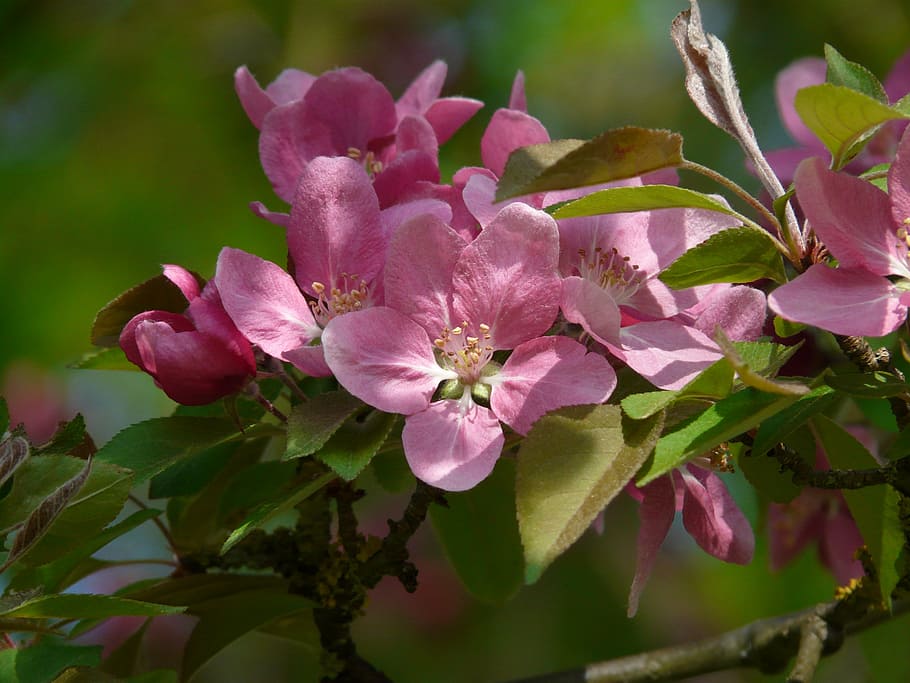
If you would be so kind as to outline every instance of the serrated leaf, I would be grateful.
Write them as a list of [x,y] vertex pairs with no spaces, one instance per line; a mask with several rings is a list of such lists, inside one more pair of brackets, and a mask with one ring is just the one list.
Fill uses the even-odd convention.
[[313,456],[327,465],[341,477],[347,481],[351,481],[359,475],[382,446],[396,425],[399,416],[371,409],[364,409],[346,421]]
[[86,594],[57,594],[36,597],[0,614],[4,617],[73,619],[96,618],[105,618],[117,616],[156,616],[182,613],[185,609],[181,606],[165,605],[106,595]]
[[316,400],[299,404],[292,409],[288,422],[287,446],[283,459],[290,459],[311,455],[321,448],[352,414],[364,406],[363,402],[342,390],[323,393]]
[[496,201],[532,193],[573,188],[633,177],[682,164],[682,137],[670,131],[628,127],[608,131],[587,142],[576,140],[561,140],[525,147],[512,152],[497,186]]
[[838,399],[837,395],[829,386],[819,386],[800,398],[792,405],[762,422],[757,431],[751,451],[752,456],[764,455],[777,443],[785,440],[795,431],[805,427],[808,419],[832,406]]
[[748,341],[744,342],[731,342],[741,360],[755,373],[766,378],[775,377],[782,367],[789,361],[802,345],[802,341],[792,345],[785,345],[764,341]]
[[[879,485],[851,490],[842,490],[843,495],[877,569],[882,590],[882,597],[889,609],[891,604],[891,593],[900,579],[900,573],[895,565],[904,543],[904,535],[899,516],[899,495],[891,486]],[[831,466],[841,470],[874,468],[879,464],[859,441],[839,425],[822,415],[813,418],[814,426]]]
[[861,373],[848,373],[836,375],[826,375],[824,379],[827,385],[848,395],[860,398],[885,398],[909,395],[907,383],[892,373],[880,371]]
[[91,461],[86,461],[81,471],[61,485],[40,503],[37,508],[28,515],[23,526],[18,532],[4,564],[0,569],[0,573],[15,562],[39,541],[48,530],[67,504],[78,492],[87,481],[91,468]]
[[624,398],[620,403],[623,410],[630,418],[638,420],[647,418],[661,411],[677,399],[679,392],[675,391],[665,390],[631,395]]
[[314,480],[300,485],[297,489],[258,506],[252,513],[248,515],[243,523],[233,530],[221,548],[221,554],[225,553],[244,538],[253,530],[260,527],[278,515],[288,510],[315,493],[337,476],[334,472],[328,472],[319,476]]
[[662,429],[663,413],[640,421],[624,419],[617,405],[572,406],[549,414],[535,423],[522,445],[518,458],[516,501],[519,525],[526,563],[526,583],[534,583],[550,563],[576,541],[600,512],[626,485],[649,455]]
[[516,516],[515,495],[515,467],[512,461],[501,457],[492,474],[472,489],[447,496],[448,507],[430,506],[430,516],[435,530],[450,561],[469,592],[482,601],[493,603],[503,603],[514,595],[522,585],[523,567],[522,548]]
[[685,421],[671,432],[659,439],[655,447],[653,458],[645,465],[636,483],[639,487],[643,486],[696,456],[704,453],[718,445],[753,428],[764,420],[786,408],[796,400],[796,396],[783,396],[764,393],[751,388],[746,388],[719,401],[695,417]]
[[772,456],[749,454],[738,459],[739,466],[747,480],[756,490],[770,501],[781,504],[790,502],[801,492],[801,488],[792,482],[792,475],[788,472],[782,472],[778,461]]
[[883,86],[873,73],[860,64],[847,60],[831,45],[825,44],[824,48],[825,58],[827,66],[826,81],[835,85],[847,87],[862,93],[886,105],[890,102]]
[[779,316],[775,315],[773,319],[773,325],[775,333],[778,337],[785,338],[793,336],[806,329],[806,325],[802,323],[799,323],[787,320]]
[[223,524],[239,512],[246,511],[274,497],[276,493],[287,489],[295,480],[296,463],[276,461],[258,462],[238,472],[226,487],[220,502],[216,517]]
[[825,83],[800,89],[795,96],[794,105],[800,117],[831,153],[833,158],[832,169],[839,170],[859,149],[855,146],[864,139],[878,126],[887,121],[906,118],[904,114],[862,93],[846,87]]
[[561,204],[552,214],[557,219],[624,212],[646,211],[669,208],[693,208],[710,210],[738,217],[738,213],[732,209],[725,203],[709,195],[677,186],[655,184],[639,186],[612,188],[597,191],[572,201]]
[[228,420],[203,417],[174,416],[147,420],[130,426],[118,433],[98,451],[95,459],[100,462],[107,462],[129,468],[135,473],[135,484],[140,484],[165,469],[178,460],[227,440],[238,436],[238,427]]
[[682,388],[678,392],[680,398],[689,397],[710,398],[719,399],[728,395],[732,388],[735,371],[727,359],[720,359],[701,372]]
[[684,253],[659,275],[660,280],[675,290],[711,283],[745,283],[768,278],[780,283],[786,282],[781,255],[766,231],[746,226],[722,230]]
[[314,604],[302,596],[283,591],[261,590],[246,591],[207,602],[203,610],[196,611],[200,619],[187,641],[181,666],[180,679],[185,682],[191,680],[199,668],[219,652],[243,635],[264,626],[273,620],[311,609]]
[[[145,311],[160,310],[176,313],[183,313],[188,305],[186,298],[178,287],[162,274],[160,274],[135,286],[124,292],[108,303],[97,313],[91,328],[91,341],[93,345],[105,347],[118,346],[119,336],[125,324],[136,315]],[[202,280],[197,276],[197,280]]]
[[119,370],[140,371],[139,367],[129,361],[126,357],[122,349],[118,346],[111,346],[98,349],[86,353],[78,360],[67,366],[72,369],[113,370]]
[[400,493],[414,489],[415,479],[405,458],[403,449],[399,448],[389,450],[384,450],[377,454],[370,462],[371,469],[378,483],[387,491],[393,493]]
[[86,429],[83,416],[77,413],[73,419],[59,425],[49,442],[34,450],[36,455],[66,455],[82,446],[86,437]]
[[4,439],[0,443],[0,486],[2,486],[25,461],[30,456],[30,449],[28,441],[24,438],[20,436],[11,436]]
[[84,666],[96,666],[101,660],[102,646],[77,646],[66,644],[55,638],[43,638],[26,647],[4,649],[0,654],[0,679],[6,683],[50,683],[63,671],[69,667]]
[[218,600],[225,597],[247,591],[273,590],[286,591],[288,585],[286,580],[273,576],[259,576],[222,573],[224,574],[200,574],[176,578],[154,579],[152,584],[139,587],[125,595],[136,600],[175,606],[185,606],[187,614],[197,614],[208,602]]
[[178,460],[151,479],[149,483],[149,498],[154,499],[193,495],[200,491],[213,480],[217,472],[221,471],[236,451],[236,443],[230,442],[220,444],[192,454]]
[[760,372],[752,369],[751,365],[743,359],[738,349],[726,336],[722,329],[718,326],[715,331],[715,340],[725,357],[737,374],[741,382],[746,385],[768,393],[795,396],[802,396],[809,392],[809,387],[799,381],[780,381],[771,379]]

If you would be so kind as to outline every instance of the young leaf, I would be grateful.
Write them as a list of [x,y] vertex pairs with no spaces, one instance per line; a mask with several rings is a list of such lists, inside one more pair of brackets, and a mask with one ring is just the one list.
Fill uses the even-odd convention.
[[109,347],[97,349],[86,353],[78,360],[67,366],[72,369],[124,370],[139,371],[139,367],[129,361],[126,357],[122,349],[118,346],[111,346]]
[[752,388],[746,388],[723,399],[693,418],[684,422],[678,427],[658,440],[653,457],[645,466],[636,483],[639,487],[643,486],[696,456],[706,452],[719,444],[743,433],[792,404],[797,397],[763,393]]
[[888,96],[882,84],[866,67],[846,59],[831,45],[825,44],[824,48],[825,58],[827,66],[826,81],[831,84],[847,87],[862,93],[886,105],[890,102]]
[[30,448],[27,440],[20,436],[10,436],[0,441],[0,486],[2,486],[25,461],[30,456]]
[[26,647],[5,649],[0,654],[0,680],[10,683],[46,683],[59,681],[58,675],[68,667],[96,666],[100,663],[102,654],[102,645],[80,646],[68,645],[55,638],[43,638]]
[[[118,296],[106,305],[97,313],[91,328],[91,341],[93,345],[105,347],[118,346],[119,336],[125,324],[136,315],[149,310],[162,310],[180,314],[187,308],[188,302],[180,289],[162,273],[135,286]],[[196,277],[201,283],[201,278]]]
[[795,430],[804,429],[808,419],[832,406],[838,399],[837,393],[828,386],[819,386],[800,398],[793,404],[762,422],[757,431],[751,451],[751,456],[759,456],[765,454],[777,443],[786,440]]
[[70,454],[84,444],[86,437],[86,429],[83,416],[77,413],[73,419],[65,423],[60,423],[50,441],[35,450],[35,455],[65,455]]
[[248,515],[243,523],[232,532],[221,548],[221,554],[225,553],[244,538],[253,530],[260,527],[276,516],[288,510],[315,493],[337,476],[334,472],[328,472],[307,483],[303,483],[294,491],[282,494],[270,501],[260,504],[253,512]]
[[82,487],[88,478],[91,468],[91,461],[87,461],[80,472],[60,486],[49,496],[43,500],[35,510],[28,515],[23,526],[18,532],[4,564],[0,571],[2,572],[17,560],[28,550],[38,542],[67,504]]
[[773,325],[775,333],[778,337],[785,338],[793,336],[806,329],[806,325],[804,324],[790,321],[775,315],[773,321]]
[[747,365],[752,372],[766,378],[775,377],[780,370],[792,357],[801,346],[802,342],[790,346],[764,341],[756,341],[752,342],[732,342],[733,347],[743,363]]
[[293,408],[289,416],[288,425],[287,446],[283,459],[290,459],[310,455],[320,449],[351,415],[364,405],[362,401],[342,390],[322,393],[317,400],[299,404]]
[[648,418],[664,409],[679,397],[680,392],[665,390],[631,395],[624,398],[620,403],[623,411],[631,418],[637,420]]
[[826,83],[800,89],[796,94],[794,105],[801,118],[831,153],[833,158],[832,169],[841,169],[859,149],[856,145],[867,137],[878,126],[888,121],[907,117],[903,114],[869,96],[846,87]]
[[670,131],[628,127],[608,131],[587,142],[576,140],[561,140],[520,148],[510,155],[496,191],[496,202],[531,193],[573,188],[638,176],[661,169],[679,166],[683,163],[681,136]]
[[825,381],[827,385],[839,391],[858,398],[885,398],[901,396],[907,396],[910,388],[906,382],[893,374],[882,371],[863,373],[848,373],[836,375],[825,375]]
[[709,195],[676,186],[655,184],[630,187],[611,188],[598,191],[561,205],[552,214],[556,219],[624,212],[644,211],[668,208],[694,208],[711,210],[737,217],[740,215],[726,204]]
[[780,283],[787,282],[781,255],[768,233],[763,230],[744,226],[721,231],[684,253],[659,275],[659,279],[675,290],[706,284],[719,283],[745,283],[768,278]]
[[153,603],[107,595],[85,594],[57,594],[40,596],[27,601],[11,609],[0,612],[3,617],[14,617],[43,619],[47,618],[64,619],[105,618],[120,616],[154,616],[183,613],[185,607]]
[[784,395],[801,396],[809,392],[809,388],[804,384],[794,381],[778,381],[771,379],[760,372],[753,370],[749,363],[744,360],[738,349],[726,336],[721,328],[717,327],[715,331],[715,340],[727,360],[736,372],[741,382],[746,385],[766,392]]
[[394,428],[397,421],[397,415],[385,413],[370,408],[357,413],[354,417],[350,418],[335,432],[314,456],[327,465],[347,482],[356,478],[382,446]]
[[663,413],[641,421],[624,419],[617,405],[568,407],[544,416],[532,428],[521,447],[518,459],[516,490],[517,513],[526,562],[525,581],[534,583],[550,563],[578,539],[604,507],[623,489],[649,455],[662,429]]
[[515,496],[515,467],[512,461],[501,457],[492,474],[482,482],[470,490],[449,495],[447,507],[431,506],[430,515],[434,529],[459,577],[472,595],[485,602],[503,603],[515,594],[521,586],[523,570],[522,549],[516,517]]
[[[874,564],[879,574],[882,597],[889,608],[891,604],[891,593],[900,579],[900,573],[895,565],[904,543],[904,536],[899,513],[899,494],[890,486],[881,485],[842,491],[848,507],[870,552]],[[838,469],[863,469],[877,466],[877,462],[863,445],[848,432],[836,423],[821,414],[812,418],[816,431],[832,467]]]
[[129,468],[135,472],[135,483],[139,484],[165,469],[178,460],[232,438],[238,435],[238,427],[228,420],[202,417],[172,416],[174,417],[155,418],[135,424],[122,430],[97,452],[96,461],[107,462]]

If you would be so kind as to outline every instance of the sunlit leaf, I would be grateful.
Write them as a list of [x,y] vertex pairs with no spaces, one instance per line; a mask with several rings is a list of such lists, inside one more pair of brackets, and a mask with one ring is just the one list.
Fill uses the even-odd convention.
[[397,415],[385,413],[372,409],[365,409],[345,421],[313,456],[323,462],[345,480],[351,481],[359,475],[382,446],[394,428],[398,419]]
[[886,105],[890,102],[883,86],[874,74],[865,67],[857,63],[847,60],[831,45],[825,43],[824,50],[827,68],[826,77],[827,82],[835,85],[847,87],[862,93]]
[[556,219],[624,212],[643,211],[670,208],[695,208],[715,211],[733,216],[739,215],[726,204],[709,195],[677,186],[655,184],[639,186],[612,188],[597,191],[561,205],[552,214]]
[[834,375],[830,374],[825,376],[825,382],[831,387],[848,395],[861,398],[885,398],[908,395],[910,388],[906,382],[892,373],[881,371],[860,373],[848,373]]
[[315,400],[299,404],[293,408],[289,416],[286,452],[283,457],[289,459],[310,455],[320,449],[351,415],[364,405],[362,401],[342,390],[323,393]]
[[838,399],[837,393],[828,386],[819,386],[800,398],[793,404],[762,422],[757,431],[751,451],[752,455],[761,455],[768,452],[776,443],[783,441],[795,431],[801,429],[806,429],[806,423],[808,419],[832,406]]

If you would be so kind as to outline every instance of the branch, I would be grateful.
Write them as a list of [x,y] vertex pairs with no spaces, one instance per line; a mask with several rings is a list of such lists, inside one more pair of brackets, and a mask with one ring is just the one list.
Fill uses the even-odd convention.
[[796,655],[797,660],[788,680],[794,683],[809,682],[820,657],[835,653],[840,648],[845,635],[856,633],[910,610],[910,601],[894,601],[891,614],[878,605],[869,593],[861,587],[846,593],[844,598],[787,615],[759,620],[738,629],[700,641],[593,664],[581,668],[512,681],[512,683],[654,683],[741,667],[755,668],[765,673],[779,672]]
[[780,443],[768,453],[780,463],[782,469],[786,469],[792,472],[792,482],[798,486],[808,486],[821,489],[858,489],[887,483],[904,495],[910,496],[910,457],[905,457],[892,461],[881,467],[864,469],[834,469],[817,471],[783,443]]

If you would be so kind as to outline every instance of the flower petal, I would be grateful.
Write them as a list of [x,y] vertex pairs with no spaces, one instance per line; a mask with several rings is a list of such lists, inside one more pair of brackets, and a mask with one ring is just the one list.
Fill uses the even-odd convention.
[[680,476],[686,492],[683,508],[683,522],[686,529],[702,549],[721,560],[739,564],[749,564],[754,552],[754,537],[751,527],[720,478],[714,472],[690,465],[675,470]]
[[563,313],[568,321],[580,325],[600,343],[619,345],[621,314],[616,304],[607,291],[588,280],[577,276],[573,276],[563,279],[561,293],[561,306]]
[[816,264],[790,282],[774,290],[768,297],[768,304],[772,311],[787,319],[815,326],[838,334],[868,336],[882,336],[896,329],[907,317],[907,306],[901,303],[897,290],[886,278],[870,273],[866,270],[842,268],[833,269],[823,264]]
[[629,596],[627,614],[631,618],[636,614],[641,593],[650,575],[659,550],[672,524],[676,511],[676,497],[670,476],[663,476],[639,490],[642,496],[639,512],[640,524],[637,543],[636,569]]
[[407,460],[415,476],[428,484],[450,491],[460,491],[472,488],[491,473],[502,450],[504,438],[499,422],[489,409],[479,406],[469,399],[467,401],[443,400],[430,404],[428,408],[407,418],[402,434],[402,442]]
[[463,126],[477,111],[483,107],[483,101],[464,97],[448,97],[437,99],[423,114],[434,130],[438,144],[442,144],[449,140],[455,132]]
[[655,321],[638,323],[620,329],[621,350],[610,344],[610,350],[638,373],[660,388],[673,390],[681,388],[703,370],[723,356],[712,340],[694,328],[674,321]]
[[563,336],[549,336],[537,338],[519,345],[505,363],[499,373],[489,378],[493,388],[491,395],[491,407],[496,416],[520,434],[527,434],[534,422],[548,412],[564,406],[602,403],[609,397],[617,383],[615,372],[603,356],[588,352],[584,346],[576,341]]
[[818,150],[821,146],[816,136],[803,122],[796,110],[794,102],[797,91],[803,88],[824,83],[826,79],[826,64],[824,59],[810,57],[797,60],[779,72],[775,80],[775,93],[778,109],[783,123],[793,139],[803,145],[813,147]]
[[426,409],[439,383],[447,379],[455,379],[457,375],[440,367],[435,360],[432,344],[425,331],[416,323],[399,312],[387,307],[375,307],[334,317],[323,330],[322,341],[326,362],[339,382],[352,394],[382,411],[409,415]]
[[499,109],[494,114],[481,140],[481,157],[485,166],[498,176],[502,176],[509,155],[518,148],[551,141],[549,135],[539,120],[523,112],[512,109]]
[[711,338],[717,325],[721,327],[729,339],[736,341],[749,341],[758,339],[762,333],[767,314],[766,298],[763,292],[754,288],[740,285],[731,287],[720,284],[699,302],[694,327]]

